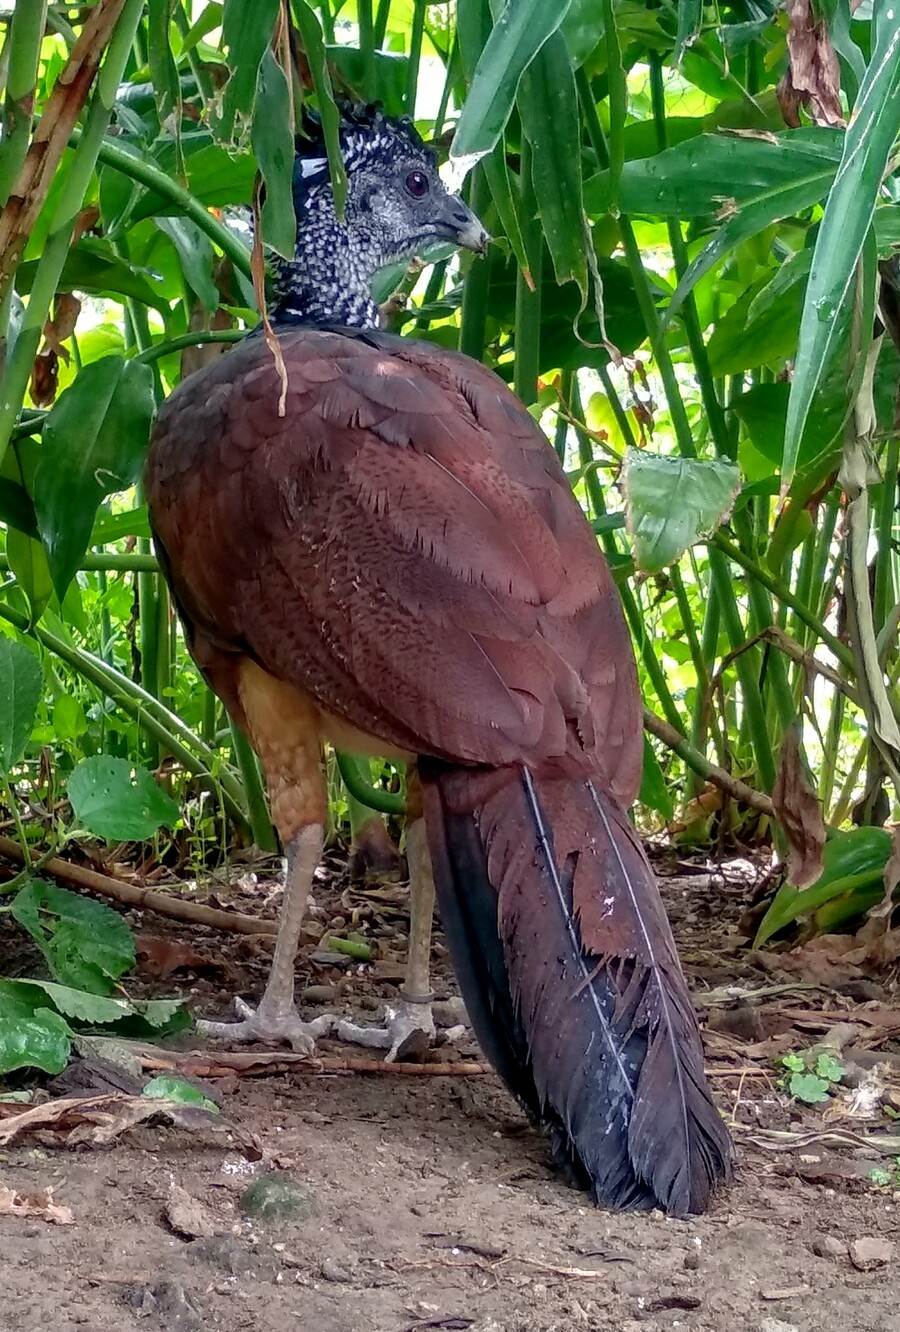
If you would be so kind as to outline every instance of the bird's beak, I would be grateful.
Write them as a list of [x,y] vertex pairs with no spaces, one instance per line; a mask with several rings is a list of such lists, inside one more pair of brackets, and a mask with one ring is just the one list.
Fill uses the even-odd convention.
[[483,255],[492,239],[478,218],[458,196],[448,195],[442,220],[453,233],[454,244]]

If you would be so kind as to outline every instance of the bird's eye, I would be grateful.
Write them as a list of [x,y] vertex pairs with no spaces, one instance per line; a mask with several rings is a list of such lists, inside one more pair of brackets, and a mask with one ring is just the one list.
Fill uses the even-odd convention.
[[423,198],[428,193],[429,187],[428,177],[422,171],[412,171],[406,176],[405,185],[407,190],[411,196],[417,199]]

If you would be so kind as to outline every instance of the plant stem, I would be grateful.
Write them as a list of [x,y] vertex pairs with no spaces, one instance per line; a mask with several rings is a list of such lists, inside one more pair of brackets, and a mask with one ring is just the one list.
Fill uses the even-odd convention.
[[34,93],[41,44],[46,20],[47,0],[32,0],[14,5],[8,35],[5,105],[3,115],[3,132],[0,141],[0,207],[6,204],[13,186],[18,177],[27,152],[32,122]]
[[277,852],[278,844],[269,813],[263,781],[256,755],[243,731],[234,722],[230,721],[232,745],[236,765],[242,777],[247,806],[247,813],[254,843],[262,852]]
[[357,8],[358,20],[359,44],[363,59],[363,72],[362,91],[365,102],[375,101],[376,91],[375,51],[372,0],[358,0]]
[[400,793],[389,792],[373,786],[365,780],[360,769],[359,760],[353,755],[336,750],[335,755],[338,768],[347,791],[360,803],[375,811],[391,815],[400,815],[405,812],[406,804],[404,797]]
[[515,351],[514,390],[522,402],[527,406],[535,402],[538,394],[537,383],[540,366],[541,280],[543,247],[541,226],[532,179],[532,150],[527,138],[523,138],[521,152],[522,235],[529,268],[534,284],[534,290],[530,289],[521,269],[517,269],[515,308]]
[[426,0],[414,0],[414,6],[407,69],[407,77],[405,101],[406,114],[411,118],[415,116],[416,98],[424,28]]
[[[462,298],[459,349],[476,360],[482,360],[484,355],[490,279],[490,264],[488,260],[472,259],[467,273]],[[483,168],[479,164],[473,173],[470,191],[470,204],[476,215],[480,216],[489,198],[489,191]]]

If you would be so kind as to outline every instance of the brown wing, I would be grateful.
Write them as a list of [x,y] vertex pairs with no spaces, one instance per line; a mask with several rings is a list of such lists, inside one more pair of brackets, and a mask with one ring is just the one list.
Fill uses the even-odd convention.
[[154,527],[180,603],[192,624],[220,647],[252,655],[269,673],[307,689],[325,710],[394,746],[451,760],[497,765],[516,761],[599,769],[616,795],[630,803],[639,777],[642,745],[639,700],[632,654],[613,581],[550,446],[524,409],[497,377],[469,359],[425,344],[376,333],[357,335],[299,328],[279,334],[288,376],[286,414],[278,417],[279,379],[263,339],[254,337],[178,388],[160,414],[146,476]]

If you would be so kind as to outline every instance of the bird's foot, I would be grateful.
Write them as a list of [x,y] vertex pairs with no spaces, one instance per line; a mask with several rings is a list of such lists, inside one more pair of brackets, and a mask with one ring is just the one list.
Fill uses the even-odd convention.
[[334,1015],[327,1014],[308,1022],[302,1020],[293,1005],[283,1007],[266,1004],[265,997],[255,1010],[236,995],[233,1004],[238,1020],[234,1022],[197,1020],[197,1029],[205,1036],[239,1042],[258,1041],[273,1045],[288,1043],[297,1054],[314,1055],[316,1039],[331,1032],[337,1020]]
[[396,1006],[386,1006],[384,1027],[364,1027],[343,1019],[338,1022],[335,1034],[340,1040],[371,1048],[388,1050],[385,1062],[421,1061],[434,1040],[435,1028],[431,1007],[432,996],[406,996],[401,991],[401,1002]]

